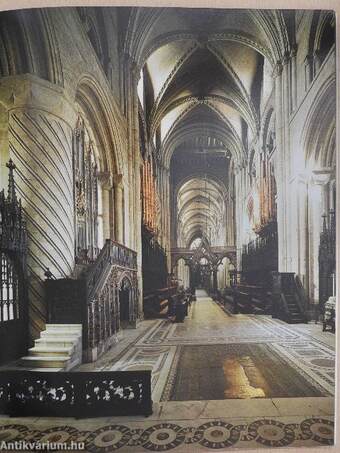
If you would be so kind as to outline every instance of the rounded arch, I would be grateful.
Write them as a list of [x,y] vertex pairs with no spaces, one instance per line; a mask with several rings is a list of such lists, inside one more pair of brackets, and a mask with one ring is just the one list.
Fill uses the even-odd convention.
[[[144,48],[140,54],[134,51],[134,58],[138,63],[138,67],[141,68],[152,54],[160,48],[174,41],[194,40],[198,42],[202,39],[200,35],[191,31],[183,30],[178,30],[160,35],[152,41]],[[229,41],[239,43],[247,46],[258,52],[270,61],[271,64],[274,65],[275,57],[270,49],[262,44],[253,36],[245,32],[225,30],[216,33],[212,33],[209,38],[209,42],[220,41]]]
[[92,129],[96,136],[101,151],[102,163],[102,171],[108,171],[114,174],[123,174],[126,163],[126,138],[122,134],[123,126],[119,120],[119,116],[113,109],[114,104],[111,99],[108,99],[106,94],[96,79],[89,74],[85,74],[79,78],[75,94],[75,100],[81,107],[91,124]]
[[220,192],[224,194],[223,195],[225,198],[228,194],[228,189],[223,181],[222,181],[214,174],[208,170],[203,174],[201,173],[194,172],[180,179],[176,185],[174,192],[174,197],[177,198],[178,194],[178,192],[182,186],[192,179],[198,179],[202,178],[206,175],[208,180],[214,182],[216,187],[223,190]]
[[194,124],[179,124],[177,128],[173,130],[166,143],[164,143],[161,156],[164,163],[165,167],[169,168],[173,151],[179,146],[181,142],[193,137],[204,130],[208,130],[210,134],[223,142],[228,143],[233,159],[238,163],[243,162],[245,151],[243,146],[238,136],[224,125],[224,128],[221,120],[220,124],[211,125],[207,128],[206,123],[202,122]]
[[317,55],[322,63],[325,58],[335,42],[335,19],[333,11],[324,11],[320,12],[315,32],[315,36],[313,46],[313,53]]
[[335,147],[336,111],[336,90],[335,75],[332,75],[322,86],[317,94],[313,103],[308,112],[301,139],[301,144],[304,154],[306,165],[312,169],[335,166]]
[[175,264],[175,268],[176,270],[178,283],[179,287],[188,288],[190,285],[190,271],[187,259],[183,257],[178,257],[176,260]]
[[173,268],[177,265],[178,261],[182,259],[182,260],[186,261],[187,264],[188,260],[188,257],[185,255],[179,254],[175,256],[172,261],[172,268]]
[[63,74],[57,39],[53,23],[50,17],[50,12],[46,9],[24,10],[2,12],[0,20],[0,75],[5,76],[9,76],[29,73],[59,85],[63,85]]
[[127,327],[132,320],[134,315],[133,298],[133,286],[131,280],[125,271],[121,276],[118,283],[119,295],[119,302],[120,324],[122,328]]
[[226,214],[226,193],[225,186],[217,178],[209,179],[204,174],[194,178],[191,174],[190,177],[183,178],[180,183],[176,185],[174,192],[175,196],[174,214],[177,220],[176,236],[178,245],[185,247],[189,247],[191,240],[193,234],[201,232],[201,236],[204,236],[217,245],[224,237],[225,233],[223,227],[224,221]]
[[[248,105],[243,105],[241,99],[239,99],[235,96],[233,97],[229,95],[222,96],[220,95],[208,95],[201,99],[197,97],[189,95],[190,96],[185,96],[175,100],[160,107],[151,122],[150,133],[152,137],[155,133],[165,115],[169,113],[176,108],[183,105],[187,105],[193,108],[197,105],[204,102],[207,105],[213,106],[212,105],[220,103],[229,106],[237,111],[239,109],[240,114],[243,119],[250,124],[251,127],[254,134],[257,134],[257,119]],[[186,109],[187,112],[191,111]]]
[[264,114],[263,126],[262,131],[262,142],[264,146],[268,143],[269,135],[272,130],[274,130],[275,124],[274,125],[275,116],[274,107],[270,104],[267,108]]

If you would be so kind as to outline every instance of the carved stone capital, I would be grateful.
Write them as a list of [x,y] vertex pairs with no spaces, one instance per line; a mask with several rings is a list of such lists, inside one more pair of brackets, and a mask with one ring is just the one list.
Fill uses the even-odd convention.
[[273,78],[275,78],[281,75],[282,74],[283,66],[282,62],[278,60],[274,67],[272,75]]
[[312,182],[316,185],[324,185],[328,183],[331,179],[333,174],[333,170],[330,168],[323,168],[325,169],[316,170],[312,172]]
[[306,66],[311,65],[313,61],[313,55],[311,54],[307,54],[309,55],[306,55],[304,62]]
[[290,54],[289,52],[285,52],[285,53],[282,60],[282,64],[285,65],[289,63],[290,59]]
[[99,181],[101,185],[102,189],[107,190],[111,190],[113,187],[113,180],[112,176],[110,172],[98,172],[97,175]]
[[296,57],[297,53],[298,46],[296,45],[298,44],[293,44],[295,45],[292,45],[290,52],[290,57],[292,58]]
[[123,175],[121,174],[116,174],[112,176],[112,177],[114,188],[123,188]]

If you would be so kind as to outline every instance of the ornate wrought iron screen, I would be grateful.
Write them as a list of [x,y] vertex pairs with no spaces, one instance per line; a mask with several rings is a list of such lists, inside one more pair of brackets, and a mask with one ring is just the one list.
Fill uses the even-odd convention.
[[8,254],[1,252],[1,277],[0,300],[0,323],[12,320],[20,319],[19,300],[19,279],[15,269],[14,263],[8,255]]
[[43,372],[21,371],[0,371],[0,413],[16,416],[54,416],[63,417],[67,416],[82,417],[121,415],[152,415],[151,384],[151,371],[97,372]]
[[11,159],[7,165],[9,169],[9,176],[8,191],[6,196],[4,189],[0,193],[0,246],[1,268],[0,295],[0,344],[5,345],[0,351],[0,364],[18,357],[25,352],[27,344],[28,321],[27,313],[26,274],[26,255],[27,241],[26,226],[21,201],[17,199],[15,188],[14,175],[15,166]]

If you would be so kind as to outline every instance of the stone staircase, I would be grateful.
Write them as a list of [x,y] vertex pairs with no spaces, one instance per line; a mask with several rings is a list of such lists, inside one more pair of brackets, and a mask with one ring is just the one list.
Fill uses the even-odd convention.
[[46,324],[46,330],[42,331],[39,339],[35,340],[35,346],[28,350],[28,355],[20,359],[20,366],[37,371],[68,371],[78,365],[82,362],[82,328],[81,324]]
[[306,322],[305,316],[302,314],[295,299],[294,295],[286,294],[285,293],[285,297],[289,312],[289,318],[290,318],[288,322],[291,324],[303,323]]

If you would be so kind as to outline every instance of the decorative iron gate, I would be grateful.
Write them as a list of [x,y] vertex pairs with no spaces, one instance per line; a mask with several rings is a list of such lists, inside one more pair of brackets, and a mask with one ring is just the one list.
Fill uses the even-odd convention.
[[8,192],[6,197],[4,189],[0,193],[0,245],[1,267],[0,298],[0,364],[10,361],[19,357],[24,354],[28,343],[28,308],[26,284],[26,267],[27,237],[26,228],[21,201],[17,199],[15,188],[14,175],[15,166],[11,159],[7,165],[9,172]]

